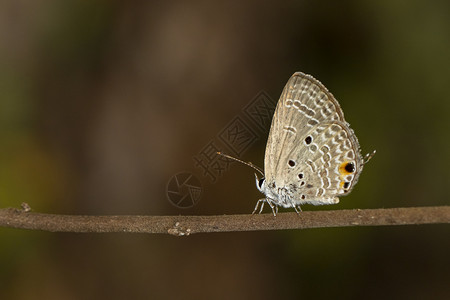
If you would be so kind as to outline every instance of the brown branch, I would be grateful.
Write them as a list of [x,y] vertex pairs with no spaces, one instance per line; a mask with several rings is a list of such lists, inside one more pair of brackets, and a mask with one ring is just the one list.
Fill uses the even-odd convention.
[[100,233],[115,232],[138,233],[164,233],[180,236],[203,232],[224,232],[295,229],[361,226],[378,226],[424,224],[450,223],[450,206],[379,209],[320,211],[309,211],[301,212],[299,216],[295,213],[280,213],[275,218],[272,214],[250,215],[187,216],[92,216],[47,214],[31,212],[28,205],[23,204],[21,209],[6,208],[0,210],[0,227],[16,228],[57,232]]

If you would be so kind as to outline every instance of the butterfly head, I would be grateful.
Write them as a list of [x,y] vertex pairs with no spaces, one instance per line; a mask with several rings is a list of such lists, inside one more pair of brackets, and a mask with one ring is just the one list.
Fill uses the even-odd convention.
[[257,189],[262,193],[265,194],[265,184],[266,182],[264,177],[260,178],[259,179],[257,175],[256,174],[255,172],[255,177]]

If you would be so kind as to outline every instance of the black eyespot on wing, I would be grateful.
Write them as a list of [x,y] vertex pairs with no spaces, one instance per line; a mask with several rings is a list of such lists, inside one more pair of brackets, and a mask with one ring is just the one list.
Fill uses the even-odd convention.
[[299,179],[303,179],[304,176],[303,173],[299,173],[298,175]]
[[301,195],[301,199],[303,200],[307,197],[305,195]]
[[349,173],[353,173],[355,171],[355,167],[353,163],[347,163],[345,166],[345,170]]
[[290,167],[294,167],[296,165],[295,161],[291,160],[290,161],[289,159],[288,164]]
[[350,185],[350,182],[345,182],[343,186],[344,189],[348,189]]
[[258,183],[259,187],[260,188],[261,188],[263,183],[264,183],[265,179],[266,178],[261,178]]
[[305,139],[305,143],[308,145],[311,144],[312,140],[312,137],[311,136],[307,136]]

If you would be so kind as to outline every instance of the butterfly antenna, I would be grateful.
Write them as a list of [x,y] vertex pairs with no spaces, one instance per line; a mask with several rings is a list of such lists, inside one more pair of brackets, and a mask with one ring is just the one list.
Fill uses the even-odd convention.
[[376,153],[376,150],[375,150],[371,153],[369,153],[365,155],[364,160],[364,164],[368,163],[371,159]]
[[265,176],[263,170],[258,167],[254,165],[250,162],[245,162],[241,160],[228,155],[221,152],[217,152],[217,154],[233,160],[239,162],[252,168],[259,172],[262,176]]

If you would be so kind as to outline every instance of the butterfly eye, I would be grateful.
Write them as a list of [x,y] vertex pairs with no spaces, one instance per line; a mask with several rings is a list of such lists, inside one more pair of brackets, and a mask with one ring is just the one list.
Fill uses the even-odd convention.
[[259,188],[262,188],[262,186],[265,180],[265,178],[261,178],[258,183]]

